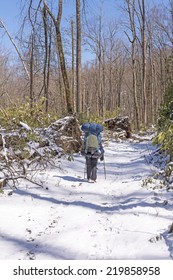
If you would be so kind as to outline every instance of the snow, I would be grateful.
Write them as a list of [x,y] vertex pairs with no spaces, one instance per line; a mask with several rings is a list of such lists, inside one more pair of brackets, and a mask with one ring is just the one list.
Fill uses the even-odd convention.
[[173,233],[169,233],[169,228],[173,221],[173,193],[160,188],[153,190],[152,188],[142,187],[143,181],[157,170],[147,159],[154,148],[149,141],[137,143],[125,142],[110,142],[105,148],[105,157],[106,175],[103,162],[98,162],[98,178],[96,183],[88,183],[84,177],[85,158],[78,154],[74,154],[74,161],[69,161],[65,158],[57,159],[56,167],[50,167],[38,173],[37,178],[44,187],[41,187],[21,179],[15,191],[5,190],[0,194],[0,260],[7,260],[155,260],[171,260],[173,256]]
[[31,128],[31,126],[30,128],[27,124],[20,121],[19,124],[25,129],[29,131],[33,130]]

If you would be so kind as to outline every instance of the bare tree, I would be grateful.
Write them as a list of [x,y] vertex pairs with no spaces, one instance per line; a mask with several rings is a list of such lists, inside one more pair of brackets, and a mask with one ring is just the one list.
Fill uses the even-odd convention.
[[80,106],[81,88],[81,2],[80,0],[76,0],[76,31],[77,29],[76,36],[76,109],[77,113],[80,113]]
[[57,18],[55,18],[53,14],[49,8],[46,2],[47,1],[44,1],[44,5],[45,9],[48,13],[52,19],[55,27],[56,33],[56,37],[58,52],[60,64],[64,85],[66,96],[67,108],[67,112],[70,114],[74,113],[73,112],[72,104],[70,87],[67,73],[65,60],[62,42],[60,26],[61,22],[62,14],[62,0],[58,0],[59,6]]
[[31,109],[33,108],[34,98],[34,36],[35,35],[31,34],[30,45],[30,105]]
[[75,46],[74,31],[74,21],[72,18],[71,23],[71,36],[72,52],[72,61],[71,59],[72,67],[72,86],[71,84],[72,90],[72,96],[73,106],[73,110],[76,111],[76,103],[75,88],[75,66],[74,62],[75,58]]
[[139,20],[141,32],[141,39],[142,57],[142,87],[143,103],[144,119],[144,123],[146,127],[147,125],[147,99],[146,82],[146,18],[145,5],[145,1],[143,0],[138,0],[139,12]]
[[137,37],[135,23],[135,0],[125,0],[125,2],[127,6],[127,11],[129,19],[130,25],[130,29],[132,37],[132,40],[126,31],[126,34],[131,44],[132,49],[131,50],[132,68],[133,82],[133,86],[132,90],[134,101],[135,120],[137,129],[139,128],[139,121],[140,117],[138,100],[137,95],[137,69],[136,62],[137,64],[136,57],[136,43]]
[[47,14],[44,6],[42,13],[43,20],[44,24],[44,29],[45,47],[45,54],[44,63],[43,76],[44,74],[43,81],[44,95],[46,100],[45,105],[46,112],[48,112],[49,99],[49,95],[50,73],[50,67],[51,49],[51,41],[52,43],[51,37],[52,31],[51,29],[49,30],[47,15]]

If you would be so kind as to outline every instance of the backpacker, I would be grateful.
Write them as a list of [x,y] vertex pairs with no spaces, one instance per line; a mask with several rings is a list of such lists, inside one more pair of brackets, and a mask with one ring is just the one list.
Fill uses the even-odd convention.
[[84,143],[84,155],[86,155],[94,157],[99,157],[101,153],[100,152],[99,148],[100,148],[101,137],[100,132],[104,131],[103,130],[103,126],[99,124],[91,123],[86,123],[82,125],[81,129],[85,132]]

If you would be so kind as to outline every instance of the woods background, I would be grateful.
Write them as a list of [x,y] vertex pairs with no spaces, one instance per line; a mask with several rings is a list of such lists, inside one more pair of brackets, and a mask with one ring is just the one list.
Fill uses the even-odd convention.
[[[31,111],[35,104],[41,102],[38,113],[41,109],[43,114],[53,114],[58,118],[65,115],[75,113],[82,119],[97,118],[103,119],[107,117],[119,115],[128,115],[131,121],[133,128],[138,129],[149,126],[156,123],[158,112],[166,90],[173,80],[173,0],[155,5],[149,0],[133,0],[115,1],[115,5],[111,8],[115,10],[115,19],[105,19],[101,0],[99,16],[95,16],[92,12],[92,1],[86,0],[72,0],[76,10],[75,15],[64,20],[63,16],[64,0],[55,1],[29,0],[21,2],[21,8],[20,12],[21,24],[15,38],[11,36],[5,23],[5,18],[0,18],[0,36],[8,36],[17,54],[12,56],[8,50],[1,47],[0,52],[0,114],[6,115],[9,108],[17,108],[28,105]],[[91,56],[84,60],[83,56],[86,50]]]

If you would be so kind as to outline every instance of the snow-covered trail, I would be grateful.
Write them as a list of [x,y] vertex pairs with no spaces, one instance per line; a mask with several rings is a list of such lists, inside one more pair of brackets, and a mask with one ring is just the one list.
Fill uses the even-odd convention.
[[0,259],[35,259],[39,260],[50,259],[81,259],[86,260],[97,259],[171,259],[173,249],[172,236],[167,233],[168,227],[173,221],[173,205],[171,193],[151,191],[141,187],[142,180],[152,173],[154,168],[145,158],[150,152],[150,147],[145,141],[137,144],[127,142],[119,143],[110,142],[109,146],[105,148],[106,180],[103,162],[98,163],[98,178],[97,183],[88,183],[84,178],[84,171],[85,161],[83,157],[75,154],[74,161],[61,160],[60,168],[46,170],[38,175],[43,182],[44,188],[37,187],[25,182],[10,196],[0,195],[1,214],[0,219]]

